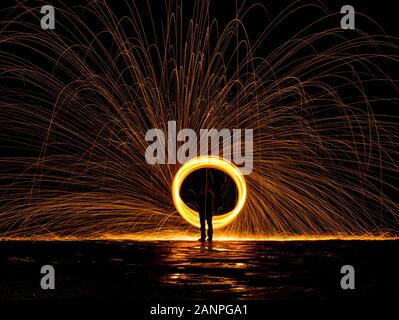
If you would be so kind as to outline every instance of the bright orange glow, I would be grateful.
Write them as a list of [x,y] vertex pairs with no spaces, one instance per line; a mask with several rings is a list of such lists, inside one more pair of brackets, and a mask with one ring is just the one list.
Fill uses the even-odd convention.
[[[122,234],[104,234],[100,236],[87,237],[75,236],[58,236],[54,235],[26,237],[0,237],[0,241],[117,241],[193,241],[197,242],[198,237],[197,233],[187,232],[164,231],[160,232],[141,232]],[[338,240],[345,241],[386,241],[399,240],[399,237],[387,234],[374,234],[352,235],[335,235],[331,234],[321,235],[291,235],[287,234],[273,235],[242,235],[235,233],[230,233],[220,232],[213,237],[216,242],[233,241],[265,241],[269,242],[282,241],[334,241]]]
[[219,157],[213,156],[199,156],[188,161],[179,169],[174,178],[172,185],[172,194],[174,205],[182,217],[193,226],[200,227],[199,213],[187,206],[180,197],[180,189],[183,182],[188,175],[194,171],[205,168],[212,168],[220,170],[229,175],[235,183],[237,188],[238,197],[236,205],[234,209],[226,214],[215,216],[213,218],[213,225],[214,229],[222,228],[232,222],[242,209],[245,203],[247,194],[247,189],[245,180],[239,168],[229,161]]

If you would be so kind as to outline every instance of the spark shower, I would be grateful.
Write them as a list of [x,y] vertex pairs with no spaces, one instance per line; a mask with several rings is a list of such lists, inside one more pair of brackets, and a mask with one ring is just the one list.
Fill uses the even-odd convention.
[[[397,106],[398,96],[397,80],[390,73],[398,66],[398,39],[388,35],[371,21],[373,28],[361,29],[362,15],[357,16],[356,30],[342,30],[339,24],[340,12],[331,12],[320,0],[308,4],[295,0],[275,15],[269,14],[267,4],[235,2],[230,17],[213,15],[213,1],[194,1],[189,5],[182,1],[121,1],[122,8],[115,8],[103,1],[95,0],[84,6],[68,6],[60,1],[55,5],[55,29],[42,30],[40,7],[32,8],[30,1],[21,1],[1,11],[0,42],[0,146],[0,234],[2,238],[162,238],[192,235],[197,230],[180,216],[173,204],[172,182],[181,164],[151,165],[145,161],[146,131],[157,127],[166,133],[168,121],[176,121],[177,129],[189,128],[198,134],[201,128],[253,129],[253,172],[245,177],[247,189],[246,203],[232,223],[217,231],[220,237],[249,238],[303,237],[307,238],[397,235],[399,228],[397,194],[398,125],[396,116],[386,106]],[[250,23],[253,15],[262,16],[256,26]],[[305,9],[307,18],[301,23],[298,19]]]

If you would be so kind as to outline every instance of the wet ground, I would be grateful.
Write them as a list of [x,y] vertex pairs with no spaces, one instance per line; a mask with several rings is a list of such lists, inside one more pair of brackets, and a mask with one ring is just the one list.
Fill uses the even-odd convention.
[[[399,241],[295,241],[279,242],[251,241],[236,242],[216,241],[212,245],[186,241],[130,242],[91,241],[77,242],[44,242],[2,241],[0,245],[0,300],[84,299],[88,298],[150,300],[154,301],[207,299],[208,300],[227,300],[234,299],[247,300],[313,298],[322,299],[346,296],[367,297],[399,297],[399,263],[396,257],[399,249]],[[55,268],[55,290],[42,290],[40,286],[40,268],[48,264]],[[343,265],[352,265],[355,269],[355,290],[342,290],[340,284],[341,277],[340,270]]]

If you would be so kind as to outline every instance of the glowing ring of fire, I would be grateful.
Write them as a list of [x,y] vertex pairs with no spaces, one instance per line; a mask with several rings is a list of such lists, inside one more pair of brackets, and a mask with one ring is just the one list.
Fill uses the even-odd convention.
[[221,228],[227,225],[233,221],[242,209],[245,203],[247,194],[247,189],[245,180],[239,168],[229,161],[219,157],[213,156],[199,156],[188,161],[179,169],[174,178],[172,185],[172,194],[174,205],[182,217],[191,224],[199,228],[200,226],[199,213],[188,207],[183,201],[180,196],[180,189],[183,182],[188,175],[194,171],[204,168],[212,168],[220,170],[229,175],[236,184],[238,196],[237,202],[235,208],[231,211],[222,215],[215,215],[213,218],[213,225],[214,229]]

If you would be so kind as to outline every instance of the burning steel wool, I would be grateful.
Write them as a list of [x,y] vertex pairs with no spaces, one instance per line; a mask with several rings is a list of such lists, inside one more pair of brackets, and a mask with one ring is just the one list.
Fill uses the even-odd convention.
[[[230,18],[213,18],[212,1],[196,1],[190,6],[182,1],[151,2],[127,0],[116,9],[103,1],[93,0],[82,6],[68,6],[61,1],[55,5],[56,28],[45,30],[40,28],[41,8],[30,8],[28,1],[18,1],[12,8],[2,9],[0,32],[0,238],[60,239],[87,238],[134,239],[166,239],[191,238],[197,233],[198,219],[195,212],[186,206],[179,194],[182,182],[196,167],[191,164],[222,170],[233,179],[238,190],[238,199],[232,212],[215,217],[216,239],[379,238],[397,234],[399,230],[397,192],[399,138],[397,120],[384,106],[398,102],[397,79],[392,79],[390,71],[398,67],[399,40],[386,34],[375,23],[375,29],[344,30],[339,27],[338,12],[329,12],[320,1],[307,5],[295,0],[275,16],[268,14],[267,4],[236,5]],[[146,151],[150,144],[145,138],[148,131],[155,128],[165,133],[173,120],[177,131],[187,127],[198,135],[202,129],[253,130],[253,168],[250,174],[241,176],[234,165],[222,157],[222,140],[218,145],[219,156],[195,157],[184,163],[147,163]],[[292,28],[292,18],[306,8],[314,11],[312,18]],[[262,16],[256,30],[250,23],[253,14]],[[187,141],[177,139],[178,147]]]

